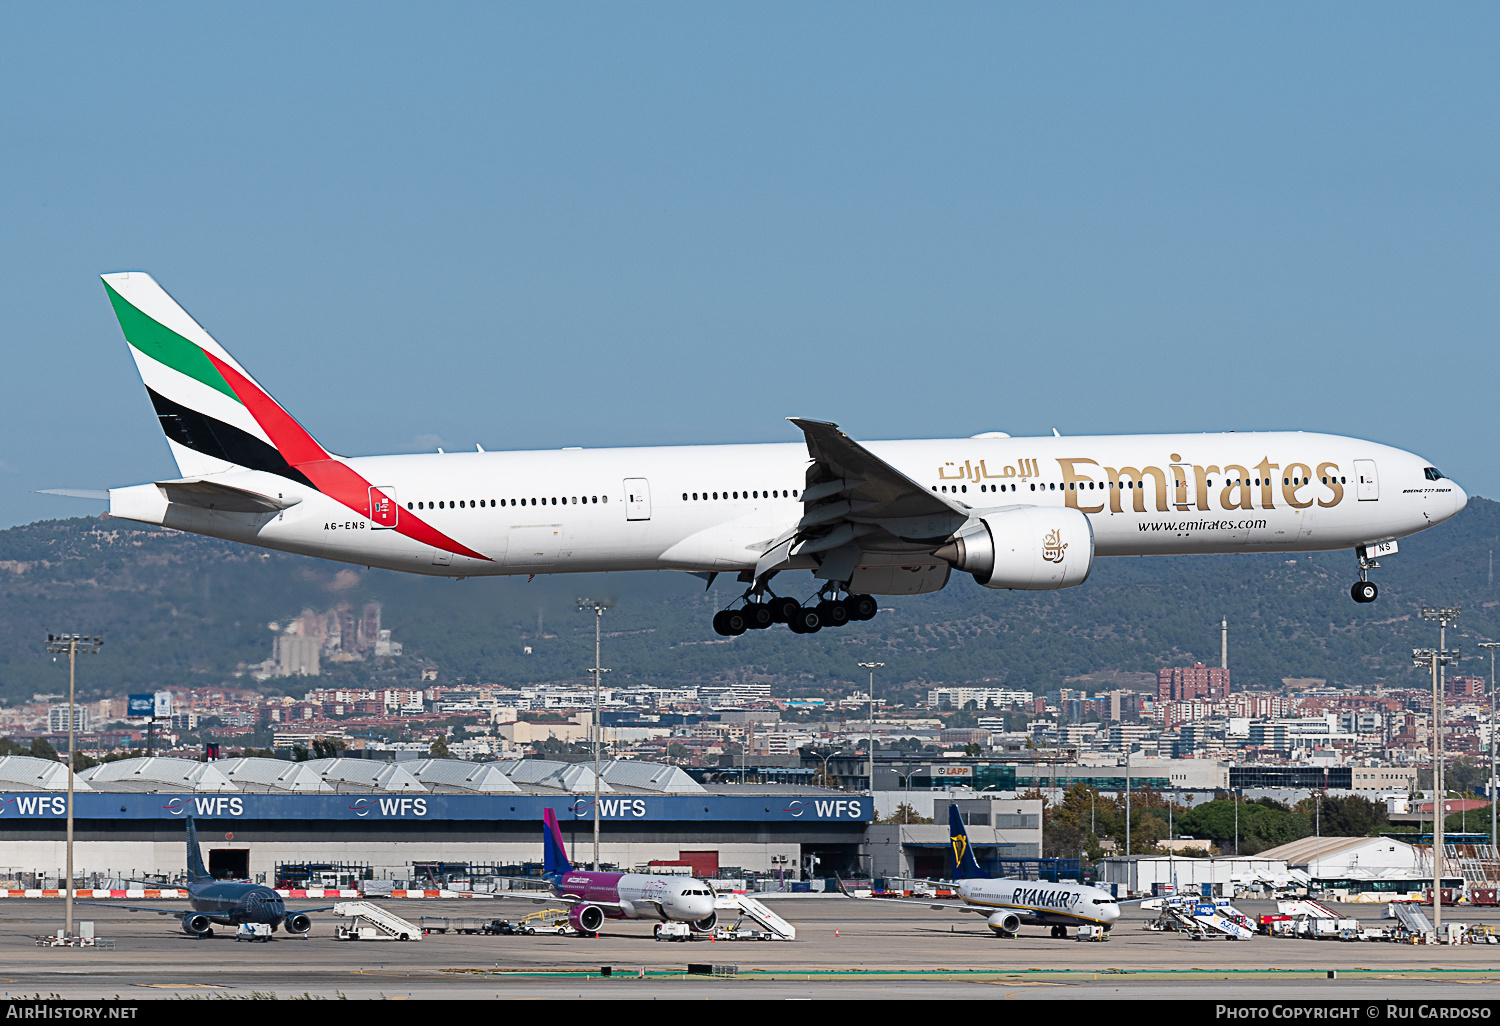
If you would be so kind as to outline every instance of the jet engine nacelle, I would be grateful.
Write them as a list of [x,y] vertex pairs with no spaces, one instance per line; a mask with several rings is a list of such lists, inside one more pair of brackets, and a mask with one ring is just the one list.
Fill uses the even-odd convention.
[[1025,506],[973,518],[934,554],[961,570],[972,574],[978,583],[991,589],[1053,590],[1080,585],[1090,574],[1094,552],[1094,534],[1087,516],[1073,508]]
[[569,912],[569,923],[579,934],[590,935],[597,933],[602,926],[605,918],[603,911],[596,905],[582,904],[573,907]]
[[307,934],[313,926],[310,916],[304,913],[296,913],[287,917],[284,922],[285,929],[292,934]]
[[690,929],[695,932],[700,933],[709,933],[713,931],[717,924],[717,912],[712,912],[702,919],[690,923]]
[[1005,912],[996,912],[987,918],[987,925],[997,933],[1005,935],[1014,935],[1019,931],[1021,924],[1019,917],[1015,913]]
[[182,929],[184,933],[196,936],[200,936],[211,932],[212,922],[208,916],[203,914],[195,914],[182,917]]

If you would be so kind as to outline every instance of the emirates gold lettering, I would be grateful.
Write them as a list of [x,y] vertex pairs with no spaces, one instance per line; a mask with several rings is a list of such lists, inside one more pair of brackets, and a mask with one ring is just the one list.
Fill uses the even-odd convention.
[[[1339,476],[1340,465],[1333,462],[1318,462],[1314,473],[1311,464],[1295,461],[1282,466],[1266,457],[1251,467],[1238,464],[1195,464],[1183,461],[1179,453],[1171,453],[1166,469],[1156,466],[1108,468],[1092,458],[1077,456],[1056,459],[1065,506],[1087,514],[1103,513],[1107,504],[1111,513],[1135,512],[1186,510],[1212,511],[1216,491],[1218,508],[1225,510],[1277,509],[1277,490],[1286,508],[1335,507],[1343,501],[1346,489]],[[1024,457],[991,472],[985,460],[947,461],[938,468],[937,477],[944,482],[1010,480],[1025,482],[1041,476],[1038,460]],[[1088,492],[1108,492],[1096,496]]]

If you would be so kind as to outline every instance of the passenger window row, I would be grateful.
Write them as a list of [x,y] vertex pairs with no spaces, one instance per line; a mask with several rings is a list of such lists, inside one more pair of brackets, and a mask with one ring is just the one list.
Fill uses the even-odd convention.
[[682,493],[682,501],[728,500],[732,498],[736,500],[755,498],[775,498],[798,497],[799,491],[794,490],[764,490],[711,492],[686,492]]
[[541,498],[498,500],[448,500],[407,502],[407,510],[467,508],[504,507],[548,505],[593,504],[608,503],[608,496],[582,496]]

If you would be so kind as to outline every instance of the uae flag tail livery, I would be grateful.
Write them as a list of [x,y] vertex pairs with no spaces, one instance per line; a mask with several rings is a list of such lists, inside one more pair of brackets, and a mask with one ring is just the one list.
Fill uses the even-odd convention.
[[[306,489],[320,493],[364,520],[395,519],[395,500],[349,466],[349,461],[327,452],[251,375],[147,273],[126,272],[103,275],[104,286],[183,479],[156,484],[167,503],[218,513],[275,513],[295,506]],[[420,516],[401,516],[397,531],[418,541],[480,560],[488,559],[426,524]],[[153,503],[149,494],[132,497]],[[196,530],[190,522],[175,526]],[[127,495],[123,515],[130,515]]]

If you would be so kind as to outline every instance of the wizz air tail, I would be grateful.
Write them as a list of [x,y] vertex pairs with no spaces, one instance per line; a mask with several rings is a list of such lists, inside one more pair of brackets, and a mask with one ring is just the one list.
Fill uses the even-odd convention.
[[973,853],[957,804],[949,805],[950,835],[950,846],[954,862],[953,880],[984,878],[988,878],[988,874],[981,869]]
[[573,867],[566,854],[564,842],[555,810],[548,808],[544,810],[544,844],[543,871],[546,876],[560,876],[571,871]]
[[190,883],[211,878],[203,862],[194,819],[187,816],[186,821],[187,872]]

